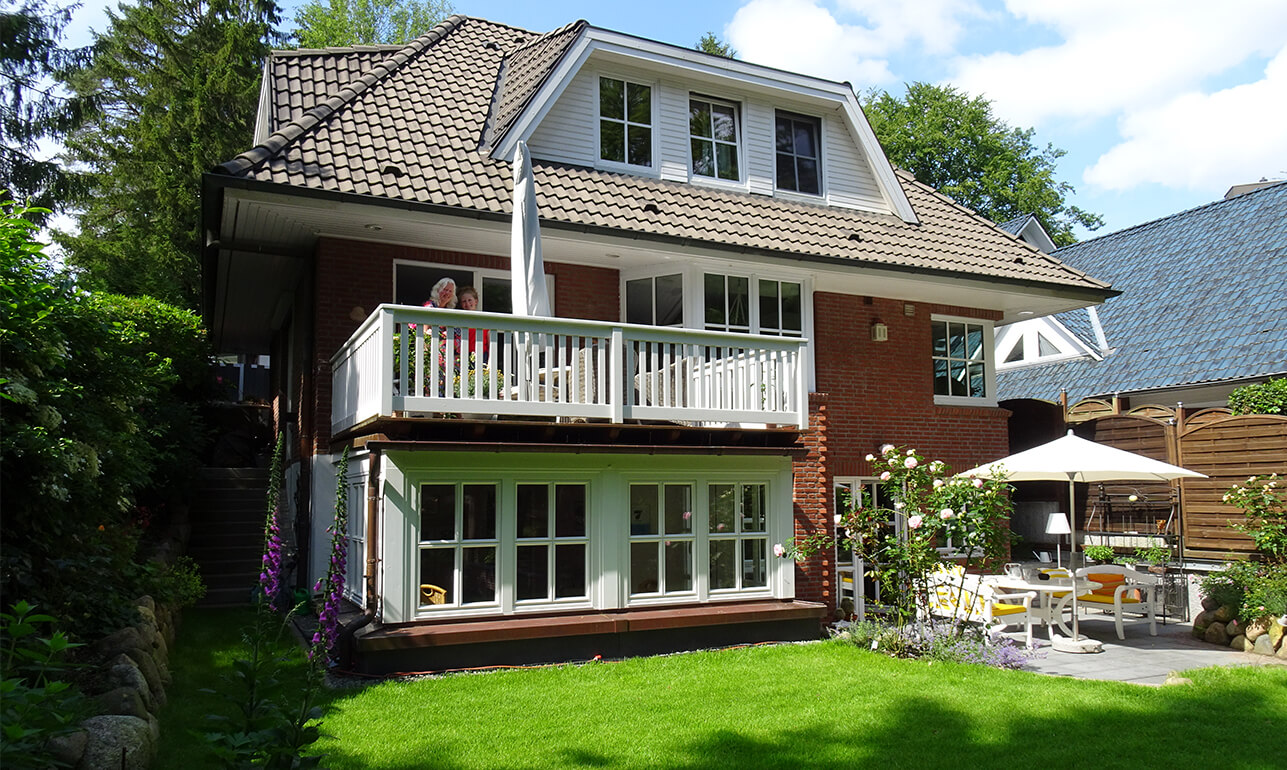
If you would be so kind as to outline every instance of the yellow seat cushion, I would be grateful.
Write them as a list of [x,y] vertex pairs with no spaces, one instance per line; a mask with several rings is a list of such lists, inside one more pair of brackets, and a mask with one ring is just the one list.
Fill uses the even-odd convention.
[[[1076,598],[1080,601],[1109,604],[1114,604],[1114,597],[1111,595],[1105,596],[1096,591],[1096,593],[1081,595]],[[1139,603],[1140,601],[1135,591],[1123,592],[1122,601],[1123,604],[1130,603]]]
[[1086,576],[1089,580],[1102,584],[1101,588],[1093,589],[1092,593],[1103,596],[1107,596],[1111,599],[1114,595],[1116,588],[1126,582],[1125,576],[1117,573],[1091,573]]
[[1015,605],[1002,602],[994,602],[992,605],[992,613],[993,617],[1025,612],[1025,608],[1021,605]]

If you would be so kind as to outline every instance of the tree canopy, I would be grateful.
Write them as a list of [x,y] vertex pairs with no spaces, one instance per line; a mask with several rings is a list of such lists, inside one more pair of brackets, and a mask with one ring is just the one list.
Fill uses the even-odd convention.
[[142,0],[109,12],[108,30],[96,36],[93,61],[69,78],[76,95],[97,94],[101,105],[66,142],[70,157],[82,165],[87,174],[87,193],[76,200],[79,234],[57,236],[68,263],[82,269],[88,286],[129,295],[149,295],[182,307],[196,307],[200,283],[199,258],[200,179],[206,170],[248,148],[252,143],[262,64],[271,44],[277,41],[278,8],[272,0]]
[[1056,162],[1066,152],[1049,144],[1043,149],[1033,143],[1034,130],[1013,128],[993,114],[990,100],[970,96],[952,87],[916,82],[908,85],[905,97],[901,99],[886,92],[869,91],[865,96],[864,111],[891,162],[912,172],[916,178],[999,224],[1025,214],[1036,215],[1057,247],[1075,242],[1073,228],[1078,224],[1092,231],[1103,225],[1102,217],[1066,203],[1066,198],[1076,192],[1072,185],[1056,178]]
[[300,48],[319,48],[335,46],[403,44],[427,32],[450,15],[453,10],[449,0],[310,0],[297,10],[294,20],[299,29],[295,34]]
[[706,53],[732,59],[737,57],[737,51],[727,42],[723,41],[713,32],[707,31],[694,46],[694,49]]
[[0,189],[8,189],[13,196],[39,207],[53,208],[67,197],[76,179],[56,161],[38,157],[38,142],[43,139],[58,139],[78,126],[87,108],[92,106],[93,94],[72,97],[58,92],[57,84],[70,71],[85,64],[91,55],[88,48],[67,49],[61,45],[64,30],[76,5],[61,6],[42,0],[0,0]]

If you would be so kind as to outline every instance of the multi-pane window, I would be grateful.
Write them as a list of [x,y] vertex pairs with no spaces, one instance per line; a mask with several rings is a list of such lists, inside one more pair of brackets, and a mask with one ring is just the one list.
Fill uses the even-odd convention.
[[635,279],[626,281],[626,322],[632,323],[661,326],[683,326],[683,275],[677,274]]
[[786,112],[777,112],[775,124],[776,148],[776,189],[816,195],[821,192],[820,171],[819,123],[818,119]]
[[615,78],[599,77],[599,114],[600,156],[602,160],[640,166],[652,166],[652,102],[651,87]]
[[497,484],[448,483],[444,484],[422,484],[420,490],[419,558],[420,556],[420,606],[440,605],[457,606],[497,603],[497,588],[498,531]]
[[586,488],[584,484],[537,484],[521,483],[516,487],[516,576],[515,597],[516,601],[553,600],[584,598],[587,593],[587,567]]
[[629,495],[630,508],[629,521],[630,542],[629,591],[631,595],[665,595],[694,592],[695,534],[693,519],[693,487],[687,484],[631,484]]
[[931,323],[934,382],[934,392],[936,396],[953,396],[975,398],[984,398],[988,397],[986,378],[986,354],[984,325],[959,321],[935,320]]
[[734,105],[706,99],[690,98],[690,139],[692,170],[695,175],[733,181],[738,181],[740,177],[738,158],[738,112]]
[[708,532],[709,590],[735,590],[766,587],[768,583],[766,484],[708,484]]
[[802,288],[800,283],[767,279],[755,279],[757,300],[752,307],[751,293],[752,278],[707,273],[704,277],[704,326],[706,330],[756,333],[780,336],[802,336]]

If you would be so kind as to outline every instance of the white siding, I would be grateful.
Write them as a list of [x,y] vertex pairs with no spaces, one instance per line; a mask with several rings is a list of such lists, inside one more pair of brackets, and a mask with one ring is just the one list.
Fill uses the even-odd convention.
[[657,101],[659,113],[656,117],[655,130],[659,131],[660,145],[660,164],[659,169],[661,178],[674,181],[689,181],[688,118],[688,90],[683,84],[672,81],[663,81],[660,85],[660,93]]
[[837,115],[824,120],[824,157],[828,199],[833,205],[862,208],[888,208],[865,155],[859,147],[842,119]]
[[744,141],[745,165],[750,190],[755,193],[772,195],[774,188],[774,108],[766,103],[747,101],[744,107]]
[[597,111],[594,100],[596,92],[595,73],[583,68],[573,79],[535,130],[528,144],[532,157],[581,165],[593,165],[597,155],[595,145],[595,118]]

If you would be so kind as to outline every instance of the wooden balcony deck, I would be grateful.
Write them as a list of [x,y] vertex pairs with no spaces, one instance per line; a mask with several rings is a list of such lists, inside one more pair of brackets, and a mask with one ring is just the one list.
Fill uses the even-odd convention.
[[596,420],[619,424],[635,420],[666,420],[692,424],[761,427],[773,425],[807,426],[807,342],[801,339],[700,331],[572,319],[535,318],[381,304],[332,358],[332,433],[375,419],[403,415],[462,414]]
[[608,659],[770,641],[800,641],[820,638],[826,605],[792,600],[754,600],[608,611],[597,611],[498,618],[428,621],[384,627],[359,638],[358,644],[359,669],[368,673],[439,671],[458,668],[549,663],[594,659],[597,655]]

